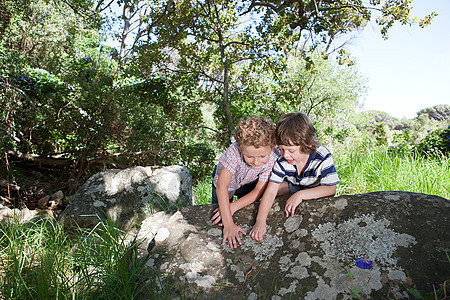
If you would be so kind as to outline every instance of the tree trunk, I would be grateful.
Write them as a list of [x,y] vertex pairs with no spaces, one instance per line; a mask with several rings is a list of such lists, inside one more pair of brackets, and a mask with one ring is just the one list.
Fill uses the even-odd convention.
[[223,96],[223,105],[224,111],[226,118],[227,124],[227,128],[228,132],[227,133],[230,140],[231,142],[231,140],[234,127],[233,117],[232,119],[230,104],[228,96],[229,96],[229,80],[228,82],[229,74],[229,68],[228,64],[224,64],[224,69]]

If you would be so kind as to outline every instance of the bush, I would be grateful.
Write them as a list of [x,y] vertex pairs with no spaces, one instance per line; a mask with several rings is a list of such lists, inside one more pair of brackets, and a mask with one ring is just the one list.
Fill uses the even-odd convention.
[[428,135],[418,144],[415,147],[417,152],[426,156],[436,157],[447,156],[450,154],[450,126],[446,129],[439,129],[432,131],[428,131]]

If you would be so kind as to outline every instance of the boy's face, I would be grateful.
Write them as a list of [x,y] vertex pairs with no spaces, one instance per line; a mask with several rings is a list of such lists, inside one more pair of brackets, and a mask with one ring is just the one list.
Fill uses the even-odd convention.
[[245,162],[253,168],[255,169],[259,169],[263,167],[269,160],[271,152],[272,152],[273,148],[269,146],[264,146],[257,148],[253,146],[241,146],[241,151],[243,155]]
[[308,159],[309,155],[308,153],[304,153],[300,151],[300,146],[294,146],[278,145],[279,150],[282,155],[288,162],[289,163],[293,165],[297,165],[305,162],[305,159]]

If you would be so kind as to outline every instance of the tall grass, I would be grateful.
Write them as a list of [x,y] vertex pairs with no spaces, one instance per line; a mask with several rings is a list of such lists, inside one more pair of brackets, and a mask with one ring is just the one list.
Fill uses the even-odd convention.
[[[0,299],[133,299],[137,296],[147,283],[155,280],[155,274],[150,278],[141,277],[147,260],[137,260],[137,242],[119,230],[115,224],[100,223],[96,228],[88,230],[80,229],[70,232],[53,220],[46,219],[31,223],[21,224],[17,222],[9,223],[0,223]],[[154,289],[152,299],[166,299],[159,291]]]
[[337,195],[365,193],[377,191],[405,191],[417,193],[422,193],[439,196],[450,199],[450,157],[430,158],[413,153],[401,154],[400,155],[381,147],[363,152],[356,153],[351,151],[344,151],[336,153],[333,155],[339,177],[341,182],[338,186]]
[[194,197],[195,203],[196,205],[211,204],[212,190],[212,178],[211,176],[207,176],[202,179],[197,181],[195,186],[194,187]]

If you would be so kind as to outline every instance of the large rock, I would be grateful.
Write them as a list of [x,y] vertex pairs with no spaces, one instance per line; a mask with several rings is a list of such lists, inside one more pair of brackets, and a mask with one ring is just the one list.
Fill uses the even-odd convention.
[[138,166],[122,170],[113,169],[100,172],[92,176],[77,192],[71,202],[60,215],[60,222],[69,225],[74,223],[83,227],[91,227],[96,225],[100,220],[105,221],[109,218],[110,220],[117,221],[120,228],[128,230],[133,228],[149,215],[162,210],[175,209],[185,206],[193,205],[192,188],[192,178],[187,168],[179,166],[155,167],[142,167]]
[[[243,245],[235,250],[222,246],[222,228],[211,225],[210,218],[215,205],[208,205],[187,207],[175,212],[158,212],[143,221],[137,236],[143,241],[138,252],[141,258],[150,257],[147,263],[148,268],[160,272],[160,289],[168,289],[169,299],[179,299],[179,294],[188,299],[346,299],[356,298],[377,299],[398,299],[409,298],[408,293],[426,293],[442,287],[445,280],[450,279],[448,254],[450,249],[450,201],[436,196],[403,192],[377,192],[366,194],[344,196],[305,201],[297,215],[286,219],[284,211],[285,197],[278,199],[272,208],[268,220],[268,231],[262,242],[256,242],[247,235],[243,239]],[[255,219],[258,204],[253,204],[236,213],[233,219],[248,232]],[[372,262],[372,268],[364,269],[356,265],[356,260],[361,258]],[[143,292],[142,299],[147,299],[155,290]]]

